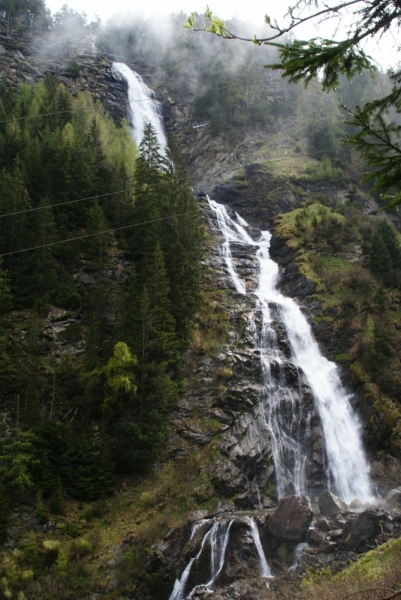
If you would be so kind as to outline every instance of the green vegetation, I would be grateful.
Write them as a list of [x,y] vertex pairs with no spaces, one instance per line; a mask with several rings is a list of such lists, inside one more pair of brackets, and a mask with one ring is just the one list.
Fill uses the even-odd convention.
[[[169,416],[177,400],[181,382],[181,355],[194,336],[195,318],[201,304],[204,228],[174,141],[170,142],[166,156],[162,155],[154,132],[149,125],[138,151],[132,140],[125,120],[118,128],[87,92],[74,97],[54,78],[49,76],[34,87],[23,85],[17,90],[0,88],[0,214],[0,254],[5,257],[0,274],[0,367],[1,409],[6,416],[0,428],[0,535],[4,534],[10,508],[17,500],[35,503],[40,521],[64,512],[68,496],[86,502],[107,497],[113,492],[117,476],[146,473],[159,454],[167,436]],[[51,549],[55,572],[65,573],[68,552]],[[50,309],[67,320],[67,326],[48,335]],[[116,285],[113,281],[117,257],[125,257],[126,268]],[[50,560],[48,547],[38,553],[38,564]],[[72,345],[72,352],[59,352],[54,344]],[[83,558],[83,544],[73,552]],[[80,283],[84,272],[87,284]]]
[[[380,598],[390,597],[399,590],[401,555],[401,540],[392,540],[367,553],[343,571],[337,574],[333,574],[328,567],[315,571],[309,570],[302,580],[301,590],[297,596],[300,600],[314,600],[325,598],[332,600],[339,600],[351,596],[358,599],[373,600]],[[283,595],[284,599],[291,596]]]
[[[180,527],[186,523],[189,510],[210,509],[215,502],[212,484],[201,468],[210,456],[206,450],[201,454],[173,463],[168,463],[133,486],[121,488],[119,494],[111,498],[80,506],[76,503],[66,500],[63,515],[50,517],[55,527],[53,531],[32,531],[27,533],[23,543],[11,553],[2,550],[0,554],[0,591],[6,597],[17,597],[22,593],[28,598],[59,598],[63,600],[71,597],[71,590],[82,597],[93,592],[94,588],[106,589],[110,579],[110,570],[105,568],[105,563],[119,556],[119,549],[123,539],[128,540],[124,547],[124,557],[117,568],[118,590],[110,592],[110,597],[122,597],[145,589],[154,598],[165,598],[165,586],[161,586],[159,575],[151,572],[146,568],[152,552],[152,545],[158,541],[173,527]],[[7,596],[7,589],[13,596]]]

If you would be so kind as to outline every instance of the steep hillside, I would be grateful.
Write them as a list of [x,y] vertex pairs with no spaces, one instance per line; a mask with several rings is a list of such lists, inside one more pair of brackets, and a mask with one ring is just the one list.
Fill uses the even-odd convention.
[[[302,92],[261,67],[268,57],[250,52],[238,56],[219,39],[208,45],[181,34],[160,36],[144,21],[122,28],[112,23],[96,35],[78,19],[74,39],[64,23],[75,16],[66,12],[52,30],[18,31],[0,34],[2,213],[11,213],[12,225],[0,224],[3,264],[0,289],[2,403],[0,529],[4,534],[0,587],[5,598],[133,598],[140,600],[199,598],[253,599],[319,596],[331,585],[363,598],[368,584],[394,588],[399,576],[400,501],[399,302],[401,255],[397,213],[380,213],[380,199],[371,197],[360,183],[362,165],[339,141],[343,129],[338,95],[320,96],[316,87]],[[112,60],[124,61],[155,90],[168,132],[173,134],[191,178],[186,173],[173,143],[165,160],[150,128],[139,151],[129,137],[131,108],[124,79],[112,71]],[[308,321],[328,358],[337,361],[341,368],[329,367],[320,397],[313,374],[296,354],[297,339],[307,339],[322,372],[328,365],[313,344]],[[278,264],[279,292],[273,277],[262,291],[261,274],[267,263],[268,229],[273,233],[269,253]],[[351,420],[330,422],[323,407],[339,401]],[[363,94],[372,94],[386,77],[379,75],[380,82],[360,79]],[[386,544],[339,575],[331,576],[380,544]],[[41,247],[25,260],[12,257],[29,246]],[[205,191],[228,209],[207,202]],[[286,326],[286,307],[297,322]],[[353,97],[354,90],[344,84],[341,93]],[[16,222],[18,211],[35,215]],[[380,568],[364,569],[378,560]]]

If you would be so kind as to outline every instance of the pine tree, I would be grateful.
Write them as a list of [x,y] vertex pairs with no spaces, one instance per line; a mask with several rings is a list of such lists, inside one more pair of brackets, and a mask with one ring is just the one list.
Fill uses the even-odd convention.
[[10,291],[10,281],[7,272],[1,268],[3,260],[0,257],[0,316],[3,316],[5,312],[11,309],[12,303],[12,297]]
[[139,277],[146,266],[146,263],[152,255],[156,244],[161,238],[162,223],[161,218],[166,217],[168,212],[164,200],[163,187],[166,162],[160,151],[160,148],[154,128],[149,123],[145,128],[143,138],[139,148],[140,152],[136,165],[134,181],[135,189],[135,211],[137,223],[144,223],[136,228],[134,232],[128,237],[129,245],[133,252],[133,256],[136,261]]
[[[93,267],[100,271],[103,269],[107,261],[107,249],[110,237],[108,232],[88,238],[85,242],[86,249]],[[101,208],[97,202],[87,209],[87,234],[98,234],[103,231],[107,230],[107,225]]]
[[97,442],[87,435],[79,437],[75,436],[73,442],[64,457],[64,461],[66,465],[66,488],[72,494],[74,498],[86,501],[92,501],[109,494],[113,488],[113,465],[108,450],[103,441]]
[[384,285],[380,285],[377,290],[373,298],[373,302],[378,313],[382,315],[386,312],[386,307],[387,295],[383,286]]
[[373,274],[379,277],[383,277],[392,267],[392,261],[391,256],[383,239],[380,232],[376,232],[372,238],[372,242],[370,254],[370,269]]
[[6,536],[6,529],[9,521],[10,511],[9,500],[8,496],[6,492],[6,487],[0,478],[0,543],[4,540]]
[[170,288],[164,262],[164,256],[159,243],[157,243],[154,252],[152,261],[148,266],[145,273],[145,285],[142,296],[141,309],[141,349],[140,354],[142,367],[151,362],[163,363],[174,366],[178,363],[178,347],[175,322],[172,312],[172,304],[169,297]]
[[377,228],[378,233],[380,234],[383,240],[390,255],[392,264],[392,268],[401,268],[401,251],[396,232],[394,226],[390,222],[385,219],[381,219],[378,223]]
[[165,438],[168,417],[178,397],[178,388],[175,379],[179,360],[178,345],[175,326],[169,294],[169,288],[162,249],[157,242],[151,261],[147,266],[144,276],[146,282],[138,298],[139,310],[133,314],[133,336],[136,342],[135,350],[138,356],[138,392],[134,403],[127,405],[122,419],[112,426],[117,440],[116,457],[119,468],[125,471],[129,470],[144,471],[158,453]]
[[174,139],[169,138],[168,153],[169,166],[166,176],[166,201],[172,218],[165,222],[161,242],[164,253],[171,291],[170,296],[172,303],[172,313],[175,319],[178,338],[183,349],[188,342],[195,315],[200,306],[202,274],[202,265],[204,237],[204,230],[198,205],[194,198],[190,185],[188,175],[183,165],[181,157],[175,143]]
[[32,431],[23,431],[18,429],[13,435],[2,442],[2,452],[0,455],[0,478],[14,490],[22,492],[34,486],[32,476],[30,470],[31,466],[35,463],[33,451],[33,445],[34,435]]
[[[50,302],[58,283],[58,269],[57,262],[53,256],[53,247],[45,247],[58,239],[56,227],[51,206],[48,198],[43,198],[38,206],[42,209],[35,212],[31,223],[33,246],[45,246],[42,248],[31,252],[25,261],[25,269],[21,276],[25,276],[27,282],[25,285],[25,294],[29,304],[33,303],[38,312],[46,312]],[[21,294],[23,293],[24,287],[21,285]]]

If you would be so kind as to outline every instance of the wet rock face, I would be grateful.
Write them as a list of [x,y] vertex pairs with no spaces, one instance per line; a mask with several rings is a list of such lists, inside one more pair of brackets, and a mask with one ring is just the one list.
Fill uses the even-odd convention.
[[306,540],[308,530],[313,517],[313,512],[311,507],[309,498],[305,496],[298,496],[294,495],[283,498],[280,500],[276,511],[272,517],[267,521],[267,533],[271,535],[279,541],[300,543]]
[[[304,440],[301,455],[306,458],[303,467],[308,485],[307,494],[316,499],[324,489],[324,456],[325,448],[320,418],[315,408],[313,395],[304,376],[294,364],[284,327],[280,320],[277,307],[272,303],[269,307],[272,317],[272,342],[276,345],[280,360],[269,359],[270,379],[267,387],[261,356],[266,351],[261,345],[260,332],[262,328],[262,320],[257,298],[252,294],[243,295],[234,291],[225,260],[221,255],[219,247],[223,240],[215,218],[204,201],[200,200],[214,240],[206,265],[212,268],[216,287],[225,290],[225,302],[230,308],[230,323],[227,342],[220,350],[217,356],[203,358],[199,364],[194,364],[196,386],[191,384],[179,401],[171,422],[172,435],[168,448],[171,457],[185,456],[207,445],[218,433],[219,439],[214,438],[218,450],[205,468],[211,476],[217,495],[232,499],[237,509],[267,508],[277,503],[278,495],[291,495],[298,493],[291,475],[295,470],[293,463],[297,458],[287,438]],[[246,284],[247,291],[256,290],[259,265],[254,245],[233,244],[231,249],[234,264]],[[283,489],[278,490],[276,483],[276,468],[273,452],[272,429],[277,432],[277,441],[284,464],[288,466]],[[255,239],[259,239],[260,231],[251,226],[247,232]],[[219,379],[219,373],[227,373],[223,380]],[[215,424],[209,428],[207,418]]]

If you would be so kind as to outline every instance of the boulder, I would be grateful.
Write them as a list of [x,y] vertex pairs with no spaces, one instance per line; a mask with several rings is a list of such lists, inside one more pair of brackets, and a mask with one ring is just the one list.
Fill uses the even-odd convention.
[[342,512],[347,511],[347,505],[339,498],[330,492],[325,492],[319,496],[318,503],[321,515],[330,517]]
[[385,501],[386,508],[390,510],[401,509],[401,487],[391,489],[388,493],[384,498],[384,503]]
[[314,528],[310,528],[308,532],[307,542],[312,545],[315,546],[319,546],[326,540],[326,536],[327,536],[326,532]]
[[306,496],[298,496],[295,495],[282,498],[279,502],[276,512],[270,518],[267,523],[267,532],[279,540],[299,543],[305,541],[311,521],[313,517],[313,512],[311,507],[309,498]]
[[354,511],[358,511],[363,509],[365,507],[363,503],[358,499],[354,499],[350,504],[349,506],[350,510]]
[[369,549],[369,547],[375,543],[375,537],[381,534],[381,530],[380,521],[384,521],[385,516],[382,511],[369,509],[361,513],[360,513],[358,517],[350,520],[344,525],[343,542],[348,548],[357,550],[358,551],[365,551]]
[[337,542],[326,540],[318,547],[318,552],[321,553],[329,554],[335,552],[338,548]]
[[316,529],[328,532],[332,527],[329,521],[329,520],[324,517],[317,515],[315,515],[313,519],[312,526]]

